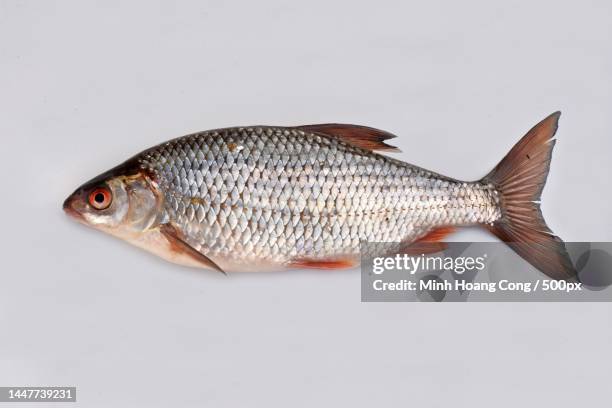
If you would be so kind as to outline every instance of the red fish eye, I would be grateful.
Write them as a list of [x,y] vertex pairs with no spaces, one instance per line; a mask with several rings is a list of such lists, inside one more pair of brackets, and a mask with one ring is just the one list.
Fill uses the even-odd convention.
[[89,195],[89,204],[96,209],[101,210],[108,208],[110,205],[112,200],[112,196],[110,192],[107,188],[100,187],[93,190]]

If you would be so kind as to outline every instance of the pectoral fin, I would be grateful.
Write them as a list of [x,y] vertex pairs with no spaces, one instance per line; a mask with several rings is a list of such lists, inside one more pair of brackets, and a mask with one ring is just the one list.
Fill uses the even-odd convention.
[[224,274],[226,274],[214,261],[194,248],[183,239],[179,231],[171,224],[162,224],[159,228],[160,232],[167,240],[170,245],[172,251],[188,257],[205,267],[211,269],[216,270]]

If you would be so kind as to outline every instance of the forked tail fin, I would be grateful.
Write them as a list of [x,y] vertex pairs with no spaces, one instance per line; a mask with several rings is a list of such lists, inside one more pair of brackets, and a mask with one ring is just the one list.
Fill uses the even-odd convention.
[[502,218],[488,228],[496,235],[505,242],[527,261],[551,278],[570,280],[576,279],[576,272],[562,240],[553,234],[546,224],[540,209],[540,197],[548,175],[553,148],[555,144],[554,136],[557,129],[560,112],[555,112],[536,125],[522,138],[490,173],[481,180],[485,183],[492,183],[499,192],[502,211]]

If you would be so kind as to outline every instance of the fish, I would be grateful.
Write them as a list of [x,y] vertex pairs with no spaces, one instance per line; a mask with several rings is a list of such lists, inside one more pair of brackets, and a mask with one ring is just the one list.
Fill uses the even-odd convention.
[[147,149],[80,186],[63,203],[64,211],[77,221],[121,239],[176,264],[224,272],[300,269],[336,269],[356,267],[360,261],[360,243],[365,242],[396,242],[399,253],[424,254],[443,250],[445,238],[459,227],[483,227],[506,243],[535,268],[554,279],[574,280],[576,272],[563,242],[546,224],[540,208],[540,198],[548,175],[560,112],[554,112],[529,130],[492,171],[477,181],[462,181],[395,159],[387,154],[400,151],[387,142],[396,135],[378,129],[357,125],[331,123],[289,127],[281,126],[254,126],[225,128],[200,132],[180,137]]

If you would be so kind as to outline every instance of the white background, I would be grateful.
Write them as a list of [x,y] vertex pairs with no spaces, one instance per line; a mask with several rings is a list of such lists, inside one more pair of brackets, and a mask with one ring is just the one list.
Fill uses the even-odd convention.
[[[397,134],[403,160],[461,179],[476,179],[486,174],[530,127],[554,110],[563,110],[549,181],[543,195],[543,210],[550,227],[565,240],[612,241],[610,209],[612,73],[612,3],[605,1],[460,1],[370,1],[195,1],[191,2],[29,1],[0,0],[0,111],[2,214],[0,292],[0,385],[77,385],[79,407],[282,407],[529,406],[607,405],[612,335],[611,304],[361,304],[359,272],[306,272],[222,276],[171,265],[117,240],[72,222],[61,211],[61,202],[79,184],[154,143],[195,131],[234,125],[342,122],[376,126]],[[493,237],[473,229],[454,236],[458,240],[489,240]]]

